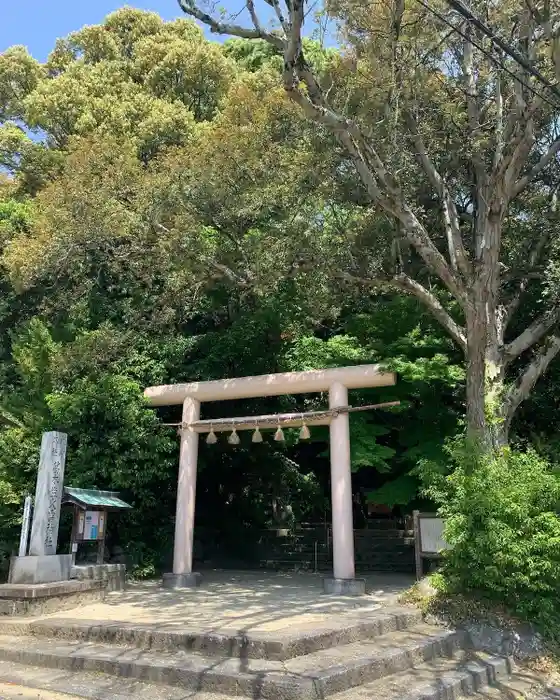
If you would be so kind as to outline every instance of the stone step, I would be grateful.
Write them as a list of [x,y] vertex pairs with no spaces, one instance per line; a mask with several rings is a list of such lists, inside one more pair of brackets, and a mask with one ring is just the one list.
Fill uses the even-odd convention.
[[207,630],[175,625],[160,625],[77,619],[60,617],[35,620],[23,619],[0,619],[0,635],[28,635],[96,643],[125,645],[147,650],[175,651],[179,650],[200,652],[208,656],[266,659],[281,661],[326,649],[377,637],[392,632],[405,630],[421,622],[422,614],[416,608],[398,607],[384,607],[383,612],[373,611],[366,613],[340,615],[336,620],[301,623],[294,628],[277,630],[270,632],[255,630],[242,633],[216,629]]
[[392,529],[397,529],[401,527],[402,521],[392,518],[368,518],[367,527],[355,531],[357,532],[361,532],[373,530]]
[[553,691],[549,691],[532,686],[523,679],[514,675],[512,678],[500,682],[495,686],[481,689],[471,696],[475,700],[523,700],[527,699],[534,700],[558,700],[560,693],[555,694]]
[[187,690],[239,695],[266,700],[317,700],[408,669],[441,656],[451,657],[465,644],[465,636],[460,633],[433,627],[422,623],[404,631],[391,632],[383,636],[318,651],[284,661],[278,661],[240,657],[218,658],[185,651],[166,652],[87,642],[78,643],[66,640],[35,639],[25,636],[0,637],[0,660],[72,671],[101,672],[109,675],[183,688]]
[[[333,695],[331,700],[452,700],[466,696],[480,700],[523,700],[530,697],[535,700],[544,700],[551,697],[535,691],[535,680],[525,672],[514,672],[510,678],[507,674],[508,665],[505,659],[477,655],[477,659],[471,659],[465,654],[458,654],[452,659],[436,659],[383,680],[367,684]],[[33,688],[51,693],[65,693],[74,698],[96,700],[183,700],[187,697],[197,700],[228,700],[231,696],[211,692],[201,691],[186,695],[184,688],[152,684],[136,680],[80,671],[64,671],[0,661],[0,683]],[[237,696],[239,700],[248,700],[247,696]],[[494,686],[486,685],[492,681]]]
[[[382,552],[389,551],[407,551],[414,547],[414,539],[410,537],[405,537],[401,538],[393,537],[376,536],[374,539],[373,537],[354,540],[356,550],[361,551],[365,550]],[[311,547],[295,547],[291,542],[286,542],[267,549],[266,554],[267,559],[280,554],[285,555],[289,554],[295,557],[309,556],[315,554],[315,550]],[[317,550],[317,556],[330,556],[331,552],[325,545],[321,545]]]
[[[457,700],[466,696],[471,698],[474,694],[492,692],[491,685],[502,685],[509,682],[512,665],[507,658],[463,651],[452,658],[437,658],[388,677],[381,678],[335,695],[331,700]],[[516,695],[514,700],[520,700],[526,696]]]
[[395,540],[404,539],[409,541],[414,545],[414,531],[410,530],[388,529],[381,529],[377,530],[373,529],[372,530],[362,531],[355,531],[355,542],[359,541],[380,540]]
[[[14,697],[20,697],[22,687],[34,689],[34,695],[23,695],[24,699],[31,697],[35,700],[50,700],[53,695],[58,700],[73,700],[77,698],[91,700],[231,700],[231,696],[215,693],[197,692],[193,694],[186,694],[184,688],[175,688],[163,685],[158,685],[96,673],[64,671],[0,661],[0,698],[5,699],[2,684],[14,688]],[[236,700],[250,700],[239,696]],[[10,694],[5,696],[11,698]]]
[[[158,685],[96,673],[64,671],[59,670],[0,661],[0,699],[13,697],[2,692],[6,686],[14,688],[14,697],[19,698],[23,688],[33,689],[34,695],[23,695],[22,700],[29,698],[36,700],[50,700],[54,697],[58,700],[191,700],[231,700],[231,696],[215,693],[197,692],[193,694],[186,694],[184,688],[175,688],[164,685]],[[237,700],[250,700],[242,698],[238,696]]]

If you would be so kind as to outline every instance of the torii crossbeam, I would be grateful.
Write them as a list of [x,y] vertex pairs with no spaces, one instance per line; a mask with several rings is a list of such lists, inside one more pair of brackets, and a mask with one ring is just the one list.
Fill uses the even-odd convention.
[[[348,390],[395,385],[396,375],[385,371],[377,365],[360,365],[349,367],[274,374],[150,387],[144,392],[152,406],[183,405],[175,529],[173,573],[163,575],[163,584],[167,587],[189,587],[200,585],[201,575],[192,571],[193,539],[199,433],[196,429],[202,402],[229,400],[289,394],[329,392],[329,409],[348,407]],[[365,581],[355,578],[350,451],[349,418],[348,410],[329,418],[330,442],[333,554],[333,577],[325,580],[325,592],[359,595],[365,592]]]

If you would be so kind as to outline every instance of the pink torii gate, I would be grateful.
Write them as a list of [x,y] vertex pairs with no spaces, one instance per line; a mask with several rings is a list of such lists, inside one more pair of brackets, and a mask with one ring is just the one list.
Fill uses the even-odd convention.
[[329,410],[320,415],[296,414],[281,417],[283,425],[295,426],[304,424],[330,425],[330,443],[333,555],[333,577],[325,580],[325,592],[359,595],[365,592],[365,581],[355,578],[349,421],[349,412],[332,413],[332,409],[348,408],[348,390],[395,385],[395,374],[384,371],[377,365],[361,365],[349,367],[275,374],[150,387],[144,393],[152,406],[183,405],[182,418],[174,546],[173,572],[163,576],[163,586],[172,588],[198,586],[202,577],[192,570],[197,465],[199,434],[215,430],[230,430],[234,420],[236,429],[252,429],[258,425],[271,427],[272,416],[241,419],[200,420],[201,403],[218,401],[293,394],[329,392]]

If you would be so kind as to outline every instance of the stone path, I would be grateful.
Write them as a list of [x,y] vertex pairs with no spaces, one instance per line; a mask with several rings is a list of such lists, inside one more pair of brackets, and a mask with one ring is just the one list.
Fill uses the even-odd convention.
[[[167,627],[184,627],[187,623],[192,629],[272,632],[332,620],[345,613],[366,614],[396,602],[399,595],[413,583],[413,578],[405,575],[381,574],[368,577],[368,595],[361,597],[327,596],[322,593],[322,577],[311,574],[297,574],[210,572],[204,574],[203,585],[198,589],[163,590],[157,582],[131,584],[127,591],[108,594],[106,601],[80,607],[81,619],[157,624],[163,624]],[[49,619],[70,619],[76,617],[76,610],[68,610],[49,615]]]

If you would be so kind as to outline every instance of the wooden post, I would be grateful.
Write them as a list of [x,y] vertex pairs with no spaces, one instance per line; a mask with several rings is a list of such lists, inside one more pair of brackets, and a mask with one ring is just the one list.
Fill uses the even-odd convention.
[[423,562],[421,554],[421,538],[419,517],[420,513],[417,509],[413,513],[413,521],[415,545],[415,554],[416,576],[417,582],[423,577]]
[[69,552],[72,556],[72,566],[75,565],[77,549],[77,535],[78,529],[79,509],[75,504],[73,507],[73,518]]
[[[98,542],[97,563],[98,565],[102,565],[104,562],[105,545],[105,541],[107,526],[107,521],[108,511],[99,511],[99,530],[98,534],[100,538]],[[103,527],[101,529],[101,523],[103,523]]]

